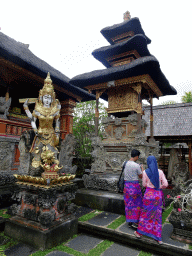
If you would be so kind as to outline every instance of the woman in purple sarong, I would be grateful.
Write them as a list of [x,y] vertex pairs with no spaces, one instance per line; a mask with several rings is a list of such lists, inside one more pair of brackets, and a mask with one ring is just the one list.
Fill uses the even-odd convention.
[[161,232],[162,234],[162,208],[163,194],[161,189],[167,187],[168,183],[162,170],[158,169],[156,158],[153,156],[149,156],[147,159],[147,163],[148,167],[143,173],[143,177],[142,181],[143,185],[146,189],[143,199],[143,204],[139,220],[138,229],[134,233],[137,238],[139,238],[143,235],[149,236],[154,239],[160,244],[162,243]]
[[128,222],[129,226],[135,228],[137,228],[137,224],[139,220],[140,212],[142,204],[142,195],[141,188],[139,184],[139,178],[142,178],[142,171],[140,165],[136,163],[139,157],[140,153],[139,151],[134,149],[131,153],[131,159],[126,163],[124,171],[124,196],[125,212],[126,222]]

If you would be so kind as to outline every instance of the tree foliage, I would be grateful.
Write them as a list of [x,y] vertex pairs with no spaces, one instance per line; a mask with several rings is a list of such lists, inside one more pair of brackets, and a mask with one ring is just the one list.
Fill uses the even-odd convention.
[[182,103],[187,103],[192,102],[192,93],[190,90],[189,92],[185,92],[185,94],[181,97]]
[[[96,101],[88,101],[81,103],[77,103],[76,107],[74,111],[73,126],[73,133],[77,142],[76,147],[75,154],[76,152],[76,157],[81,158],[91,158],[91,153],[92,149],[91,142],[91,136],[93,136],[95,132],[95,123],[94,125],[95,115]],[[103,129],[101,122],[101,119],[107,115],[106,108],[105,110],[104,104],[99,102],[99,134],[101,137],[101,133]]]

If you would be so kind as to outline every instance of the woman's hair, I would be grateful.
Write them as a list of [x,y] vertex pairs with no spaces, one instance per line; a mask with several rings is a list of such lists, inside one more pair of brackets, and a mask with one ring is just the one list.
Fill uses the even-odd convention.
[[140,151],[133,149],[131,152],[131,157],[135,157],[138,156],[139,158],[140,152]]

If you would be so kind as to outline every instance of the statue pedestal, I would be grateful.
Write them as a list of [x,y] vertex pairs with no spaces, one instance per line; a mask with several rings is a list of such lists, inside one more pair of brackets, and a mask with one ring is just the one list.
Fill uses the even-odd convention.
[[42,226],[33,221],[32,221],[19,217],[16,216],[8,220],[5,225],[5,234],[11,237],[21,241],[41,250],[43,250],[51,248],[56,246],[64,241],[66,241],[71,238],[74,234],[77,234],[78,228],[78,222],[77,218],[71,216],[63,222],[57,222],[53,224],[56,224],[51,226],[48,228],[44,228],[42,231]]
[[12,215],[15,215],[5,223],[5,235],[15,238],[36,248],[43,250],[51,248],[70,238],[77,233],[78,221],[73,214],[76,210],[76,206],[71,202],[75,197],[77,186],[73,183],[65,183],[57,185],[47,186],[25,183],[17,182],[17,189],[14,196],[18,203],[11,206]]

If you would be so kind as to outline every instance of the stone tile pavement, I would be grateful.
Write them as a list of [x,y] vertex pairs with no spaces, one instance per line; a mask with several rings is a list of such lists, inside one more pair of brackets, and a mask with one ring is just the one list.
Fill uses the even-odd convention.
[[[89,252],[105,240],[102,236],[97,236],[93,234],[81,232],[78,236],[72,239],[67,242],[63,243],[63,245],[74,250],[76,253],[74,254],[70,252],[72,254],[59,250],[54,250],[46,255],[53,256],[63,256],[78,255],[78,252],[85,256],[88,253],[88,255],[91,256]],[[120,242],[114,241],[109,246],[105,251],[100,254],[100,256],[122,256],[126,255],[133,256],[139,256],[141,251],[141,247],[137,248],[137,239],[135,246],[129,246]],[[95,226],[105,228],[112,222],[121,215],[107,212],[103,212],[86,222],[89,224]],[[26,256],[33,255],[37,250],[25,244],[20,243],[4,251],[4,254],[8,256]],[[185,248],[189,245],[170,239],[170,235],[172,231],[172,224],[167,223],[163,226],[162,237],[163,243],[175,246],[179,248]],[[128,227],[127,223],[125,222],[114,231],[116,231],[121,234],[133,235],[134,230]],[[79,217],[87,213],[93,211],[89,208],[83,207],[78,211],[78,217]],[[155,254],[148,254],[151,256],[158,256]]]

